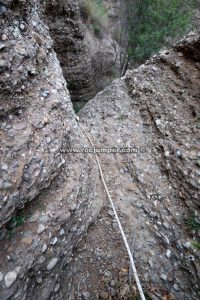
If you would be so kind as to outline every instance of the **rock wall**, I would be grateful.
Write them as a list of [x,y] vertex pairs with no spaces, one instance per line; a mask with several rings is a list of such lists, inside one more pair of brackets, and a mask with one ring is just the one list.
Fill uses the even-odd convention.
[[[93,201],[98,190],[97,169],[93,164],[93,160],[86,153],[72,156],[64,150],[69,147],[80,148],[85,144],[86,140],[76,121],[71,101],[57,56],[53,49],[53,44],[47,27],[41,19],[43,9],[38,2],[28,1],[5,1],[0,4],[1,17],[0,24],[1,29],[0,40],[0,138],[0,264],[0,299],[48,299],[60,289],[60,279],[63,271],[72,259],[72,253],[82,238],[86,234],[87,228],[95,219],[100,207],[96,203],[93,210]],[[63,291],[63,295],[69,292],[70,286],[66,285],[67,291]],[[92,181],[96,187],[94,192]],[[66,232],[70,233],[66,239]]]
[[0,76],[1,84],[0,90],[1,96],[1,199],[1,226],[9,219],[15,208],[22,208],[26,202],[32,199],[45,187],[49,186],[49,184],[58,172],[64,162],[62,156],[59,151],[68,134],[69,129],[68,120],[64,117],[67,115],[72,118],[73,114],[71,109],[71,105],[65,82],[55,54],[52,47],[52,41],[45,26],[37,14],[36,5],[25,5],[11,2],[1,20],[1,72]]
[[50,29],[50,33],[54,41],[54,48],[59,58],[63,73],[67,81],[70,92],[73,100],[86,100],[91,98],[94,94],[91,59],[85,39],[85,31],[82,24],[78,4],[73,1],[47,1],[45,10],[46,22]]
[[46,1],[45,18],[50,30],[51,35],[54,41],[54,48],[59,58],[65,79],[66,79],[71,95],[73,101],[85,102],[90,99],[99,91],[109,84],[113,79],[120,76],[124,56],[125,52],[121,45],[116,41],[116,32],[119,32],[121,24],[120,20],[125,17],[121,13],[120,7],[122,2],[118,1],[115,3],[111,1],[106,2],[106,11],[108,14],[108,23],[102,31],[101,37],[96,36],[92,28],[91,24],[86,24],[81,17],[78,3],[71,1],[64,1],[59,0],[55,1]]

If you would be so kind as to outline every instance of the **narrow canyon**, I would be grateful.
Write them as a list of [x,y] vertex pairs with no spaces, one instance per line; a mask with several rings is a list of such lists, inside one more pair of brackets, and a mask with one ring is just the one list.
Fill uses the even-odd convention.
[[200,235],[200,143],[200,35],[198,30],[188,34],[169,49],[162,50],[137,68],[130,68],[127,59],[128,43],[125,2],[120,0],[103,1],[107,11],[104,30],[100,32],[96,23],[92,23],[85,11],[83,1],[65,0],[0,0],[0,300],[54,300],[139,299],[137,289],[127,253],[101,179],[98,167],[88,135],[95,146],[108,187],[129,243],[146,299],[159,300],[200,300],[200,253],[199,249]]

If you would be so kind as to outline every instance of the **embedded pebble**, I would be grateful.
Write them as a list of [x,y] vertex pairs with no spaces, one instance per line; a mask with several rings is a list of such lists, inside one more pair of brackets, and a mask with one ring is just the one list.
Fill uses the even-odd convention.
[[156,122],[156,125],[160,125],[161,124],[161,120],[159,119],[158,119],[154,122]]
[[54,292],[57,293],[60,288],[60,284],[56,284],[55,289],[54,287]]
[[179,149],[176,153],[177,157],[181,158],[182,156],[182,154]]
[[17,123],[13,125],[13,129],[20,131],[21,130],[25,129],[27,127],[26,123],[20,122],[21,123]]
[[164,221],[163,224],[163,226],[166,228],[164,229],[169,229],[170,227],[168,223]]
[[44,124],[48,124],[49,122],[49,118],[48,117],[44,117],[43,122]]
[[107,226],[110,226],[111,223],[110,222],[106,220],[105,223]]
[[4,68],[8,66],[8,62],[5,60],[0,59],[0,68]]
[[99,293],[100,299],[105,299],[103,300],[109,299],[109,293],[103,291]]
[[57,237],[55,237],[51,240],[50,244],[53,245],[55,245],[56,244],[58,240]]
[[4,5],[0,4],[0,14],[5,14],[7,11],[7,9]]
[[76,225],[72,227],[71,230],[72,232],[76,232],[77,230],[77,226]]
[[34,67],[30,69],[29,72],[31,75],[35,75],[36,73],[36,69]]
[[169,258],[170,258],[171,254],[171,250],[167,249],[166,253],[166,257]]
[[158,215],[156,213],[152,211],[152,212],[149,213],[149,216],[152,218],[154,218]]
[[43,244],[42,249],[42,253],[44,253],[46,251],[47,247],[47,245],[45,244]]
[[65,214],[59,214],[56,219],[56,220],[59,225],[63,225],[63,224],[67,223],[71,216],[71,214],[68,210]]
[[113,223],[112,225],[113,229],[118,229],[118,224],[117,223]]
[[176,291],[179,291],[179,288],[177,284],[174,284],[173,287]]
[[45,227],[43,224],[39,224],[38,229],[38,234],[40,234],[45,231],[46,228]]
[[33,27],[36,27],[37,26],[37,22],[33,21],[32,22]]
[[41,92],[43,93],[41,94],[43,98],[44,96],[44,98],[49,97],[47,96],[51,93],[48,91],[44,91],[45,92]]
[[188,241],[182,244],[185,249],[189,249],[191,246],[191,242]]
[[40,256],[38,260],[39,265],[40,264],[43,264],[44,263],[46,259],[45,256]]
[[6,34],[3,34],[1,38],[3,42],[4,41],[8,39],[8,38]]
[[39,217],[39,221],[43,223],[47,223],[49,219],[49,217],[47,215],[43,215]]
[[61,229],[61,231],[59,233],[60,236],[63,236],[65,233],[64,229]]
[[164,280],[165,282],[167,279],[167,275],[165,274],[161,274],[160,278]]
[[22,22],[19,26],[19,27],[23,32],[25,30],[25,26]]
[[90,294],[87,292],[83,292],[82,295],[84,300],[90,300]]
[[37,277],[36,280],[37,283],[40,284],[43,282],[42,278],[41,277]]
[[167,157],[171,154],[170,153],[169,151],[165,151],[165,157]]
[[113,217],[114,215],[114,214],[113,210],[109,210],[108,213],[109,216]]
[[141,208],[143,207],[143,204],[141,203],[136,203],[136,207]]
[[49,270],[49,271],[53,269],[56,265],[58,262],[58,258],[53,258],[49,263],[47,266],[47,270]]
[[3,280],[4,276],[2,272],[0,272],[0,282]]
[[10,273],[9,271],[5,277],[5,282],[6,288],[12,287],[11,286],[15,281],[17,277],[17,272],[15,271],[10,271]]
[[11,188],[12,187],[12,183],[8,181],[5,181],[3,185],[3,188],[6,190]]
[[116,285],[115,279],[114,281],[113,279],[110,283],[111,288],[112,287],[115,287]]
[[8,169],[8,165],[4,163],[4,164],[1,165],[0,169],[3,171],[7,171]]

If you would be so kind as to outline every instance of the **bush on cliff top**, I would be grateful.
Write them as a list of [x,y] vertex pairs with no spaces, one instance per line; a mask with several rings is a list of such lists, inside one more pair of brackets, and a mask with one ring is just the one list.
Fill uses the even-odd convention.
[[174,40],[174,38],[180,37],[191,29],[191,20],[194,4],[193,0],[188,1],[186,0],[127,0],[129,40],[129,58],[135,62],[142,62],[147,59],[153,54],[159,51],[160,48],[164,46],[169,46],[170,42]]

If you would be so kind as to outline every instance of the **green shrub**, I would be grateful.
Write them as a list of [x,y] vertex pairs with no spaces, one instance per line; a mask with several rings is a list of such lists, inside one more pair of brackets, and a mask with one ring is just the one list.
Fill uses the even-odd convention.
[[79,3],[81,15],[83,19],[87,24],[91,25],[95,34],[98,38],[101,38],[103,30],[104,30],[105,23],[107,22],[107,16],[105,8],[102,0],[79,0]]
[[130,59],[136,62],[142,62],[147,59],[153,54],[159,51],[160,48],[164,46],[169,46],[170,42],[174,40],[174,38],[180,37],[191,29],[191,20],[194,4],[193,0],[188,1],[184,0],[126,0],[128,5],[128,19],[129,41],[129,55]]
[[200,229],[200,224],[197,223],[195,218],[195,214],[193,212],[192,215],[184,220],[186,225],[187,225],[188,228],[192,230],[199,231]]
[[73,103],[73,107],[74,111],[76,114],[83,108],[86,103],[87,102],[82,102],[74,101]]
[[93,26],[93,28],[95,35],[99,38],[103,37],[102,36],[102,27],[98,24],[94,23]]
[[17,225],[15,226],[17,227],[23,225],[28,219],[28,217],[24,215],[17,215],[13,217],[12,217],[10,222]]
[[192,240],[192,244],[196,249],[200,250],[200,243],[193,241]]

